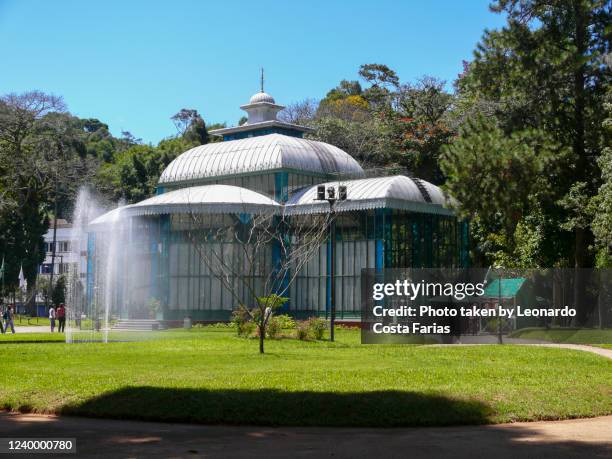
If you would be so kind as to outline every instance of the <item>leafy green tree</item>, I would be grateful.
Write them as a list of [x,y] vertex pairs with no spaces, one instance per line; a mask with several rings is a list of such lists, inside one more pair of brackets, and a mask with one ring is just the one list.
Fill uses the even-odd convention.
[[[572,264],[577,268],[591,267],[594,261],[593,252],[588,249],[593,238],[589,225],[585,224],[584,210],[578,203],[586,202],[596,193],[600,177],[596,161],[602,150],[603,96],[612,76],[610,69],[602,64],[602,58],[610,49],[609,25],[612,21],[612,12],[608,2],[597,0],[563,0],[552,3],[544,0],[498,0],[490,6],[493,11],[507,14],[507,25],[500,30],[487,31],[475,52],[475,57],[457,85],[462,101],[459,105],[468,112],[479,111],[487,116],[494,116],[507,135],[533,128],[547,133],[557,145],[571,150],[572,155],[561,155],[556,158],[556,172],[549,177],[551,188],[558,195],[553,204],[542,208],[542,222],[552,222],[563,231],[556,234],[555,244],[542,244],[542,251],[555,246],[568,248],[555,263],[562,265]],[[587,310],[585,289],[586,285],[582,269],[576,269],[574,283],[574,303],[579,311],[578,322],[585,323]],[[554,254],[549,252],[543,257],[550,257]]]
[[[506,261],[515,255],[517,226],[546,195],[550,185],[547,181],[545,172],[550,166],[555,150],[551,150],[549,138],[539,131],[527,130],[506,136],[493,120],[480,117],[472,120],[461,128],[457,140],[443,149],[441,168],[447,179],[444,187],[455,200],[455,205],[460,216],[473,219],[478,228],[480,249],[491,258],[482,261],[497,262]],[[520,230],[524,233],[527,229],[524,224]]]
[[375,118],[367,119],[357,122],[333,116],[327,116],[316,119],[311,125],[316,130],[310,137],[332,144],[346,151],[359,161],[364,168],[376,168],[390,165],[394,154],[393,145],[389,142],[389,138],[383,134],[385,126]]
[[395,95],[400,86],[399,78],[395,72],[387,66],[382,64],[365,64],[360,66],[359,73],[360,77],[370,84],[371,86],[363,91],[362,95],[372,108],[377,111],[381,111],[389,109],[393,103]]
[[[401,84],[397,74],[387,66],[379,64],[365,64],[360,67],[359,74],[370,86],[364,89],[359,82],[344,80],[335,88],[329,91],[308,123],[315,131],[311,137],[339,146],[360,161],[365,167],[383,168],[398,172],[408,169],[412,173],[431,182],[441,183],[443,178],[438,165],[438,158],[442,147],[451,141],[455,133],[446,119],[454,98],[444,88],[444,83],[431,77],[424,77],[415,84]],[[305,111],[292,108],[292,113]]]
[[328,92],[325,97],[321,102],[323,104],[333,101],[346,98],[350,96],[361,96],[363,91],[361,86],[359,82],[354,80],[352,81],[342,80],[339,85]]
[[56,150],[48,150],[36,132],[42,118],[52,112],[65,110],[65,106],[60,98],[37,91],[32,91],[21,94],[9,94],[0,98],[0,188],[4,193],[2,203],[0,223],[3,244],[2,251],[10,257],[6,279],[8,286],[15,286],[19,270],[22,265],[28,284],[27,300],[29,309],[33,309],[38,265],[43,261],[43,236],[47,229],[48,221],[47,212],[49,208],[52,174],[49,167],[51,163],[56,164]]
[[594,216],[592,227],[595,238],[596,248],[598,249],[597,258],[597,265],[601,267],[612,268],[612,145],[612,88],[608,89],[607,99],[605,105],[608,115],[603,124],[605,129],[606,137],[606,147],[599,158],[598,163],[601,169],[602,179],[602,184],[599,189],[591,204]]
[[384,118],[397,151],[397,162],[404,168],[409,170],[418,177],[436,184],[443,184],[444,178],[439,166],[439,158],[442,147],[450,143],[456,133],[448,118],[449,112],[453,102],[453,96],[444,89],[444,82],[428,76],[422,78],[415,84],[408,84],[402,85],[396,97],[396,108],[388,113]]
[[187,141],[196,145],[203,145],[209,143],[209,138],[205,122],[199,114],[197,110],[184,108],[171,117],[181,137],[182,137]]
[[65,304],[66,300],[66,280],[64,275],[58,277],[57,281],[54,284],[51,297],[52,302],[55,307],[59,306],[61,304]]
[[161,140],[157,147],[150,145],[135,145],[124,151],[115,153],[113,162],[101,165],[95,179],[97,189],[110,200],[114,202],[121,200],[132,203],[148,198],[154,193],[160,176],[164,169],[180,154],[195,146],[194,142],[189,142],[184,136]]

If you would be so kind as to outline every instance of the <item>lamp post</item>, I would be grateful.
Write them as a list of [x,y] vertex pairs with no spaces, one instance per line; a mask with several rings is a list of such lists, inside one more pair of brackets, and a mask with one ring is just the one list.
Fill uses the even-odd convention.
[[503,344],[502,331],[502,319],[501,315],[502,305],[502,285],[503,273],[501,272],[501,268],[499,268],[498,287],[498,344]]
[[331,221],[329,230],[330,248],[330,270],[329,275],[331,280],[330,293],[330,307],[331,311],[330,324],[330,342],[335,340],[334,332],[335,328],[336,306],[335,295],[335,253],[336,249],[335,204],[339,201],[343,201],[347,199],[347,187],[343,185],[331,185],[326,187],[325,185],[318,185],[316,201],[327,201],[330,206],[330,215]]

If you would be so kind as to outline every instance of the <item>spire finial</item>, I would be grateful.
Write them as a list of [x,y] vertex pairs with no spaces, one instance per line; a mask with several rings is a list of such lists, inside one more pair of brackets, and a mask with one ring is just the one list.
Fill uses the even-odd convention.
[[262,66],[261,71],[260,86],[261,86],[260,90],[263,94],[264,90],[264,69]]

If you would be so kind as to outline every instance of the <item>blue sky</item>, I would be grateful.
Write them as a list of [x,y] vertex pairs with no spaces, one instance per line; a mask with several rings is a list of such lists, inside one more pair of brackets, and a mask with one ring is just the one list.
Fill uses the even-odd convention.
[[451,82],[462,69],[462,60],[469,59],[484,30],[502,27],[504,17],[488,12],[488,0],[386,1],[266,1],[135,1],[0,0],[0,94],[36,89],[63,96],[71,112],[81,117],[96,117],[108,124],[115,135],[126,129],[147,142],[155,142],[176,132],[169,117],[183,107],[198,109],[207,122],[226,122],[234,125],[243,113],[239,108],[259,87],[259,67],[264,66],[266,74],[266,91],[272,94],[278,103],[285,104],[309,97],[319,99],[342,79],[356,79],[359,65],[365,63],[383,63],[394,69],[403,81],[412,81],[426,73]]

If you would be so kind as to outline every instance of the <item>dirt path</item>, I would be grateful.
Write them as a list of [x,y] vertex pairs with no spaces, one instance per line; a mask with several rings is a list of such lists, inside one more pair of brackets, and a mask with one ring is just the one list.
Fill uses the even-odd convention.
[[326,457],[342,458],[371,457],[386,458],[390,457],[415,458],[449,457],[456,458],[493,457],[497,459],[529,457],[538,458],[612,458],[612,416],[576,420],[461,427],[376,429],[358,428],[287,428],[236,426],[209,426],[104,420],[80,418],[16,414],[0,412],[0,432],[2,437],[77,437],[77,458],[247,458]]

